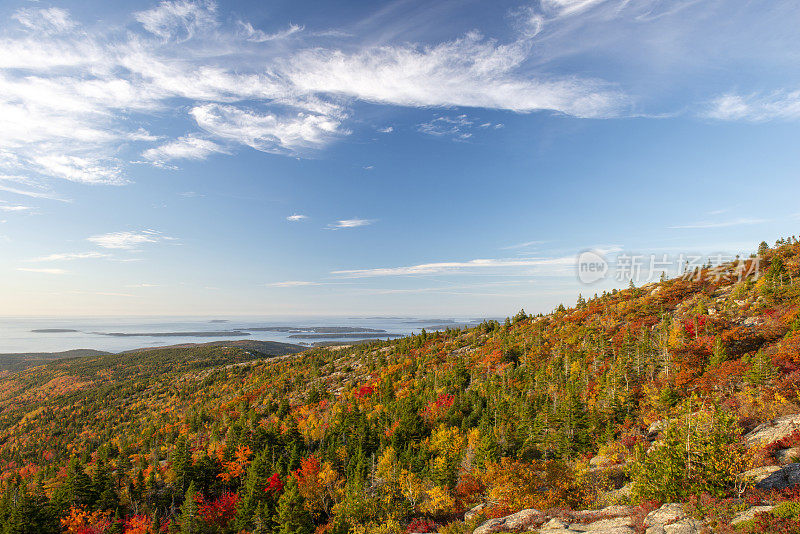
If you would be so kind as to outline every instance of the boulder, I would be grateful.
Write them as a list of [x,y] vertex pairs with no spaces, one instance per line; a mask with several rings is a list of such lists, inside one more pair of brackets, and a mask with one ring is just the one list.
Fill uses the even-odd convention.
[[602,519],[614,518],[626,516],[630,516],[634,510],[631,506],[612,505],[598,510],[585,510],[573,512],[572,517],[577,521],[585,523]]
[[800,430],[800,414],[794,414],[776,418],[755,428],[744,436],[744,440],[748,447],[754,447],[767,445],[780,440],[790,435],[796,430]]
[[652,441],[653,440],[666,429],[667,421],[662,419],[654,422],[648,427],[647,434],[647,438]]
[[540,533],[555,534],[556,531],[560,533],[565,532],[569,532],[569,524],[557,518],[553,518],[547,522],[542,525],[539,529]]
[[684,519],[665,526],[664,527],[665,534],[698,534],[702,531],[703,523],[692,519]]
[[795,447],[791,448],[778,450],[774,455],[777,461],[782,465],[793,463],[795,458],[800,458],[800,447]]
[[754,506],[749,508],[738,513],[731,521],[731,525],[736,525],[740,523],[754,519],[756,513],[769,512],[775,507],[773,506]]
[[756,483],[755,487],[759,489],[782,489],[800,483],[800,464],[790,464],[775,471]]
[[698,534],[702,531],[703,523],[691,519],[683,519],[674,523],[663,525],[655,525],[646,529],[645,534]]
[[741,474],[742,478],[754,484],[756,484],[762,481],[774,473],[780,470],[780,466],[772,465],[751,469]]
[[631,496],[633,487],[632,483],[628,482],[623,486],[621,488],[604,492],[599,496],[599,501],[604,504],[614,504],[620,502],[628,502]]
[[511,515],[501,518],[492,519],[485,522],[473,531],[473,534],[489,534],[499,532],[517,532],[526,530],[530,527],[540,524],[544,519],[543,514],[537,510],[533,509],[526,509]]
[[682,519],[685,517],[685,513],[681,504],[677,503],[668,503],[658,509],[651,512],[645,517],[644,524],[645,527],[649,527],[661,525],[662,526],[670,524]]
[[470,521],[480,514],[488,505],[488,503],[482,503],[477,505],[469,510],[464,514],[464,521],[466,522]]
[[619,518],[604,519],[590,523],[586,527],[585,532],[589,532],[599,534],[634,534],[632,522],[630,517],[617,517]]

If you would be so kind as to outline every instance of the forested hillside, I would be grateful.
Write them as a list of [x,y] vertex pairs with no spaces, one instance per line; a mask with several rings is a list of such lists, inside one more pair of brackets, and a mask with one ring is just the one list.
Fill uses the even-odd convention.
[[[764,447],[748,446],[741,435],[767,420],[800,412],[800,243],[793,237],[759,249],[759,255],[716,268],[707,267],[658,283],[585,298],[545,316],[531,316],[522,311],[506,321],[370,344],[312,349],[300,354],[271,357],[232,346],[177,348],[64,360],[25,370],[0,378],[0,521],[7,532],[250,532],[311,533],[471,532],[484,520],[525,509],[576,510],[629,502],[649,511],[658,502],[682,501],[724,531],[732,513],[749,503],[788,501],[784,515],[766,515],[739,527],[756,532],[769,520],[776,531],[796,532],[800,491],[758,489],[739,473],[780,461],[774,453],[800,444],[800,432]],[[465,520],[464,511],[483,505]]]

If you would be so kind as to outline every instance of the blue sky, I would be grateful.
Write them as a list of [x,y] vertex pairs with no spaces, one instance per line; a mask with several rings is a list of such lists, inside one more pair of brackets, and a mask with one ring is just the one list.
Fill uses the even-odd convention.
[[[762,241],[799,233],[797,124],[800,117],[800,42],[795,38],[800,11],[793,2],[610,0],[545,0],[538,2],[187,2],[1,2],[0,20],[0,315],[202,314],[289,314],[494,316],[512,314],[521,307],[536,313],[603,289],[628,286],[614,271],[620,255],[667,255],[677,266],[682,255],[748,254]],[[586,287],[576,277],[575,257],[588,248],[604,254],[613,265],[606,279]]]

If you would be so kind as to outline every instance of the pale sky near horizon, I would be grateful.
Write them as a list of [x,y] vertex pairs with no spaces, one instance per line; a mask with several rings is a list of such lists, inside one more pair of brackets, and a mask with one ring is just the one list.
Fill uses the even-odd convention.
[[[652,257],[668,258],[658,266],[674,273],[684,257],[750,254],[758,243],[800,233],[798,122],[800,118],[800,7],[789,1],[756,2],[737,0],[344,1],[215,2],[211,1],[41,2],[3,0],[0,11],[0,315],[253,314],[504,316],[518,311],[545,312],[562,303],[629,282],[617,272],[622,257],[638,257],[645,272]],[[612,264],[606,279],[587,287],[576,276],[575,257],[588,248],[605,254]]]

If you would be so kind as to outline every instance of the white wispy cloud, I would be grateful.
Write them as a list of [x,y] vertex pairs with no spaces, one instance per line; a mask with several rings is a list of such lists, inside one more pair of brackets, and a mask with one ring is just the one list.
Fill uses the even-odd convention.
[[[75,20],[64,8],[22,8],[0,25],[0,174],[28,174],[40,179],[73,181],[89,185],[126,184],[133,152],[158,165],[179,158],[201,159],[214,152],[234,152],[241,147],[294,156],[321,147],[350,134],[349,121],[357,122],[355,101],[419,108],[469,107],[526,113],[541,111],[596,118],[631,115],[638,104],[628,94],[631,79],[604,80],[557,61],[588,53],[630,67],[614,71],[676,74],[676,66],[717,64],[718,50],[724,49],[733,58],[770,58],[776,52],[752,36],[790,19],[797,6],[776,0],[768,11],[754,5],[724,11],[736,19],[725,22],[750,37],[737,42],[720,42],[728,33],[717,31],[724,0],[663,2],[656,0],[547,0],[515,12],[509,19],[515,31],[501,39],[471,31],[450,39],[424,43],[389,29],[370,27],[369,19],[350,28],[306,32],[296,23],[270,33],[254,27],[252,23],[221,14],[212,0],[174,0],[131,14],[136,23],[118,26]],[[785,90],[761,95],[726,94],[710,104],[705,116],[731,120],[797,119],[799,93]],[[168,110],[186,113],[183,132],[151,133],[146,127]],[[468,137],[477,129],[503,125],[472,121],[449,135]],[[440,119],[420,126],[425,133],[444,135],[448,126]],[[791,42],[782,55],[792,58],[799,52]]]
[[420,123],[416,128],[422,133],[434,136],[446,136],[458,140],[465,140],[471,138],[475,131],[493,129],[501,129],[503,125],[490,122],[479,123],[465,114],[461,114],[456,116],[451,116],[439,115],[427,122]]
[[288,281],[269,283],[265,285],[272,287],[278,287],[283,288],[292,287],[315,286],[322,284],[318,282],[306,281],[301,281],[291,280],[293,281]]
[[701,229],[722,228],[736,226],[761,224],[767,222],[767,219],[753,218],[739,218],[735,219],[722,221],[704,221],[681,225],[670,226],[669,229]]
[[72,261],[73,260],[86,259],[105,258],[111,255],[94,251],[89,252],[71,253],[56,253],[45,256],[34,258],[27,261],[33,262]]
[[521,249],[543,244],[547,241],[535,240],[531,240],[533,241],[528,241],[515,244],[507,246],[501,247],[502,250],[506,250]]
[[16,20],[21,24],[29,29],[48,34],[55,34],[65,32],[74,28],[76,24],[71,18],[69,14],[66,10],[59,8],[53,7],[46,9],[25,8],[19,10],[12,15],[12,18]]
[[392,126],[387,126],[378,129],[378,132],[383,133],[391,133],[394,131],[394,127]]
[[0,190],[12,194],[34,198],[53,200],[63,202],[70,202],[70,200],[61,197],[51,192],[44,188],[38,190],[24,189],[16,186],[6,185],[7,182],[18,182],[26,184],[31,183],[26,181],[21,177],[4,176],[0,175]]
[[142,153],[142,157],[151,162],[158,163],[162,163],[177,159],[189,159],[200,160],[205,159],[210,155],[216,153],[227,153],[226,149],[215,142],[192,135],[188,135],[166,143],[160,146],[148,149]]
[[152,9],[136,13],[135,17],[147,31],[163,39],[168,40],[172,39],[183,40],[191,39],[196,33],[214,28],[217,24],[216,15],[216,4],[210,1],[193,1],[179,0],[177,1],[164,1],[156,7]]
[[53,154],[34,156],[31,161],[35,167],[43,174],[65,179],[70,181],[88,184],[121,185],[128,183],[127,179],[123,177],[120,164],[112,159],[99,158],[88,156],[76,156]]
[[136,284],[130,284],[125,286],[125,287],[134,288],[148,288],[161,287],[161,286],[157,284],[147,283],[140,283]]
[[[128,161],[120,155],[123,149],[141,152],[145,161],[165,167],[173,159],[202,159],[215,152],[232,152],[237,145],[267,152],[296,155],[350,134],[346,124],[352,113],[351,99],[401,106],[465,106],[522,111],[549,110],[584,117],[614,116],[628,104],[625,96],[606,82],[573,76],[559,77],[527,71],[522,66],[530,56],[532,42],[526,37],[502,43],[473,31],[453,40],[430,44],[356,44],[343,50],[329,44],[351,34],[344,30],[305,33],[302,26],[293,23],[272,34],[255,28],[250,22],[225,20],[211,0],[165,1],[132,15],[140,26],[114,27],[80,24],[63,8],[17,10],[9,24],[20,31],[0,34],[0,145],[14,158],[0,154],[0,173],[24,172],[40,178],[63,179],[90,185],[128,183]],[[189,133],[155,135],[143,127],[148,119],[177,106],[206,134],[202,137]],[[325,46],[314,45],[324,34]]]
[[103,248],[112,249],[121,249],[130,250],[135,249],[142,245],[174,240],[175,238],[165,236],[159,232],[152,230],[144,230],[140,231],[129,231],[115,232],[88,237],[88,241],[92,242]]
[[267,112],[263,113],[231,106],[218,104],[206,104],[192,108],[190,113],[194,118],[198,126],[216,137],[246,145],[263,152],[285,153],[311,147],[322,146],[335,135],[348,133],[340,130],[341,120],[333,116],[311,113],[296,113],[292,115],[279,115]]
[[415,107],[434,106],[461,106],[520,111],[552,110],[581,117],[600,117],[617,115],[626,104],[625,96],[598,80],[535,78],[519,75],[518,70],[530,53],[530,43],[526,40],[503,44],[484,38],[479,32],[469,32],[461,38],[431,46],[402,45],[371,47],[352,53],[318,48],[299,52],[286,63],[283,73],[300,90],[308,93],[341,94],[372,102]]
[[29,211],[33,209],[33,208],[29,206],[19,205],[12,205],[0,204],[0,211],[9,212],[16,212]]
[[353,228],[366,226],[371,224],[375,221],[368,219],[352,218],[354,219],[346,219],[337,221],[328,225],[328,228],[335,229]]
[[749,95],[727,94],[718,97],[711,102],[704,114],[707,118],[730,121],[741,120],[756,122],[761,122],[773,120],[782,120],[787,121],[800,119],[800,90],[793,91],[780,91],[765,95],[759,95],[753,94]]
[[567,16],[577,14],[598,4],[605,2],[607,0],[543,0],[542,4],[545,10],[558,16]]
[[285,39],[304,30],[303,26],[290,23],[286,29],[278,31],[274,33],[267,33],[259,29],[255,29],[251,23],[239,21],[240,33],[247,41],[260,43]]
[[433,275],[469,270],[496,268],[502,269],[506,268],[548,266],[567,266],[574,265],[577,260],[573,257],[556,258],[514,259],[476,259],[465,261],[427,263],[409,266],[382,268],[343,270],[333,271],[332,274],[356,278],[367,277],[396,276]]
[[294,215],[287,216],[286,219],[287,221],[296,222],[302,221],[308,219],[308,215],[298,214],[292,214]]
[[53,274],[57,275],[62,274],[66,274],[67,272],[66,270],[58,268],[36,268],[20,267],[16,269],[19,271],[35,273],[49,274]]

